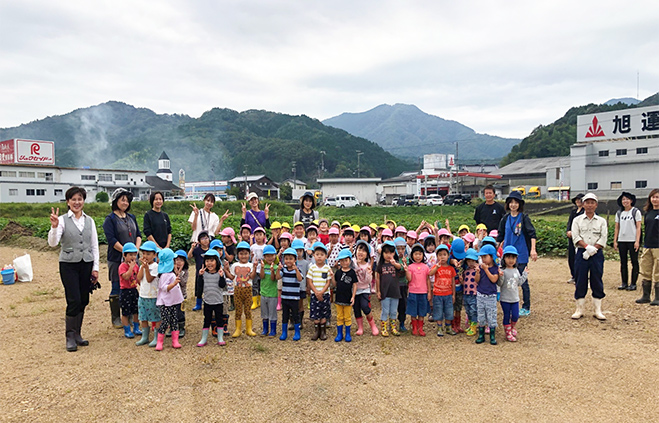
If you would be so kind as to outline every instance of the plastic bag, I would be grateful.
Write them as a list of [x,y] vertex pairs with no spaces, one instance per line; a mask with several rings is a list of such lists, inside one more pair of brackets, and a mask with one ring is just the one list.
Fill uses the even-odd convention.
[[30,255],[26,253],[25,255],[18,257],[13,260],[13,265],[16,272],[17,277],[18,281],[23,282],[29,282],[33,280],[33,270]]

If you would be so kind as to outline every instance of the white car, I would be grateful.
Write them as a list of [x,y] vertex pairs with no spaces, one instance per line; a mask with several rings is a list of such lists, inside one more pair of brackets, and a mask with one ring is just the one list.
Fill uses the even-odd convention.
[[443,201],[441,196],[437,194],[433,194],[428,196],[426,201],[426,205],[432,206],[443,205]]
[[332,197],[326,197],[323,203],[324,206],[336,206],[336,198]]
[[343,208],[350,207],[354,207],[359,205],[359,202],[354,195],[339,195],[335,197],[336,207]]

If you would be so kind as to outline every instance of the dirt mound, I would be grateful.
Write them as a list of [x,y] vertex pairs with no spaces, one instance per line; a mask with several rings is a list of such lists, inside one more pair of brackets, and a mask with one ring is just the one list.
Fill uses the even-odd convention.
[[0,232],[0,241],[7,241],[15,237],[26,236],[32,236],[33,232],[29,229],[25,227],[14,221],[10,221]]

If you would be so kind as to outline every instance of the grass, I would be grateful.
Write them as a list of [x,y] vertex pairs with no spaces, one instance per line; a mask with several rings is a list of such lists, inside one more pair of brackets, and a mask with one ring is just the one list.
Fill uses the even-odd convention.
[[271,350],[270,349],[262,344],[257,342],[258,343],[256,343],[252,345],[252,349],[256,352],[261,353],[267,353]]

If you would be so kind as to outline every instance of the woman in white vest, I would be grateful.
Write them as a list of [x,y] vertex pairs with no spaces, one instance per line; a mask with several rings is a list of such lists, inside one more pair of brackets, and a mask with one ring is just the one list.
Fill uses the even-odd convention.
[[71,187],[66,192],[65,196],[69,212],[59,217],[59,208],[51,211],[50,220],[52,225],[48,235],[48,242],[51,247],[55,247],[61,242],[61,250],[59,260],[59,269],[67,303],[66,314],[66,351],[76,351],[78,346],[88,346],[88,341],[83,339],[80,334],[85,308],[88,304],[90,292],[97,287],[99,264],[99,254],[97,230],[94,220],[83,212],[84,203],[86,198],[85,188]]

